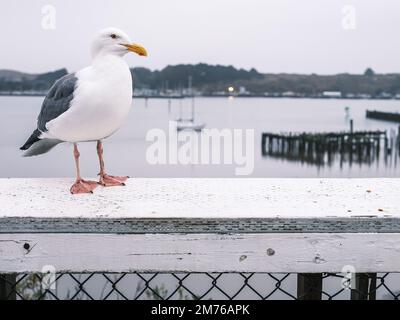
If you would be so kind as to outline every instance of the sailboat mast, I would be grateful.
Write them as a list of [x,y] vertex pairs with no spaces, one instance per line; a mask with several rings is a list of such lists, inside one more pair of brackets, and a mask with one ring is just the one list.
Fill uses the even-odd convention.
[[192,83],[193,79],[191,75],[188,78],[188,93],[192,100],[191,103],[191,117],[190,121],[193,122],[194,122],[195,113],[194,106],[194,97],[192,87]]

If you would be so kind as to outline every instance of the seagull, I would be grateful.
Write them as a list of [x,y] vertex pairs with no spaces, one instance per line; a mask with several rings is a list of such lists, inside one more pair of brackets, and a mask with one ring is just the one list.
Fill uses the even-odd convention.
[[[66,75],[55,82],[44,99],[37,121],[37,127],[20,149],[25,151],[23,156],[34,156],[46,153],[60,143],[69,142],[73,144],[73,152],[76,168],[76,180],[70,189],[72,194],[91,193],[98,185],[107,186],[121,186],[129,178],[125,176],[111,176],[105,172],[102,140],[110,136],[118,130],[127,117],[132,105],[132,79],[129,67],[123,58],[127,52],[133,52],[141,56],[148,56],[145,48],[137,44],[133,44],[127,34],[116,28],[106,28],[97,33],[93,41],[91,49],[92,55],[92,61],[91,65],[74,73]],[[97,152],[100,166],[99,181],[89,181],[82,178],[80,172],[78,142],[97,142]]]

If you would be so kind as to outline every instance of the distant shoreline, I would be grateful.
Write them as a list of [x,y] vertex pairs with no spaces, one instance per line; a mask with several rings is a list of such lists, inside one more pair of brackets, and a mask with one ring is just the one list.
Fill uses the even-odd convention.
[[[246,98],[281,98],[306,99],[381,100],[400,100],[400,73],[379,74],[374,72],[371,68],[367,68],[363,74],[350,74],[346,73],[331,75],[274,73],[261,73],[254,69],[237,69],[232,66],[201,64],[187,64],[169,65],[161,70],[152,70],[140,67],[130,69],[135,84],[133,94],[135,98],[156,99],[180,99],[193,96],[214,97],[225,97],[234,96]],[[30,74],[12,70],[0,70],[0,96],[44,96],[55,82],[62,77],[68,74],[68,70],[64,68],[41,74]]]
[[[194,98],[227,98],[231,97],[236,98],[255,98],[278,99],[312,99],[335,100],[396,100],[394,101],[400,100],[400,98],[390,97],[386,98],[382,97],[371,97],[367,98],[361,97],[336,97],[314,96],[276,96],[254,95],[199,95]],[[133,99],[164,99],[168,100],[183,99],[187,98],[188,99],[193,98],[190,96],[166,96],[162,95],[146,96],[141,95],[139,96],[133,96]],[[47,93],[29,93],[31,92],[23,93],[10,93],[0,92],[0,97],[45,97]]]

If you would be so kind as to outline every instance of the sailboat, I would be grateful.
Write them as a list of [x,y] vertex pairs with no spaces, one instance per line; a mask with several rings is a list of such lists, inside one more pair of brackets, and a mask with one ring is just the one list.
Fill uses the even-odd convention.
[[206,125],[205,123],[196,123],[195,120],[195,99],[194,95],[192,91],[192,78],[193,77],[189,76],[188,87],[189,95],[191,98],[191,117],[187,119],[182,118],[182,101],[180,101],[180,112],[179,119],[176,120],[177,124],[177,131],[182,131],[187,130],[199,132],[203,130]]

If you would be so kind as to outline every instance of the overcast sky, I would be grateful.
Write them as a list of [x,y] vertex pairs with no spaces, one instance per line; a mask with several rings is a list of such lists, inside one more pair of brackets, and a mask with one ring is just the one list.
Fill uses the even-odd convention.
[[[244,68],[255,68],[262,72],[281,72],[330,74],[343,72],[360,73],[370,66],[379,73],[400,72],[400,0],[195,0],[10,0],[2,0],[0,6],[1,47],[0,52],[0,69],[15,69],[28,72],[41,72],[67,67],[69,71],[76,71],[90,63],[90,42],[95,32],[104,27],[113,26],[121,28],[130,35],[133,41],[144,45],[149,50],[149,58],[130,55],[127,60],[131,66],[142,66],[154,69],[162,68],[169,64],[206,62],[212,64],[232,65]],[[42,7],[49,4],[56,9],[55,30],[42,29],[43,16]],[[355,22],[350,11],[343,9],[347,4],[355,8]]]

